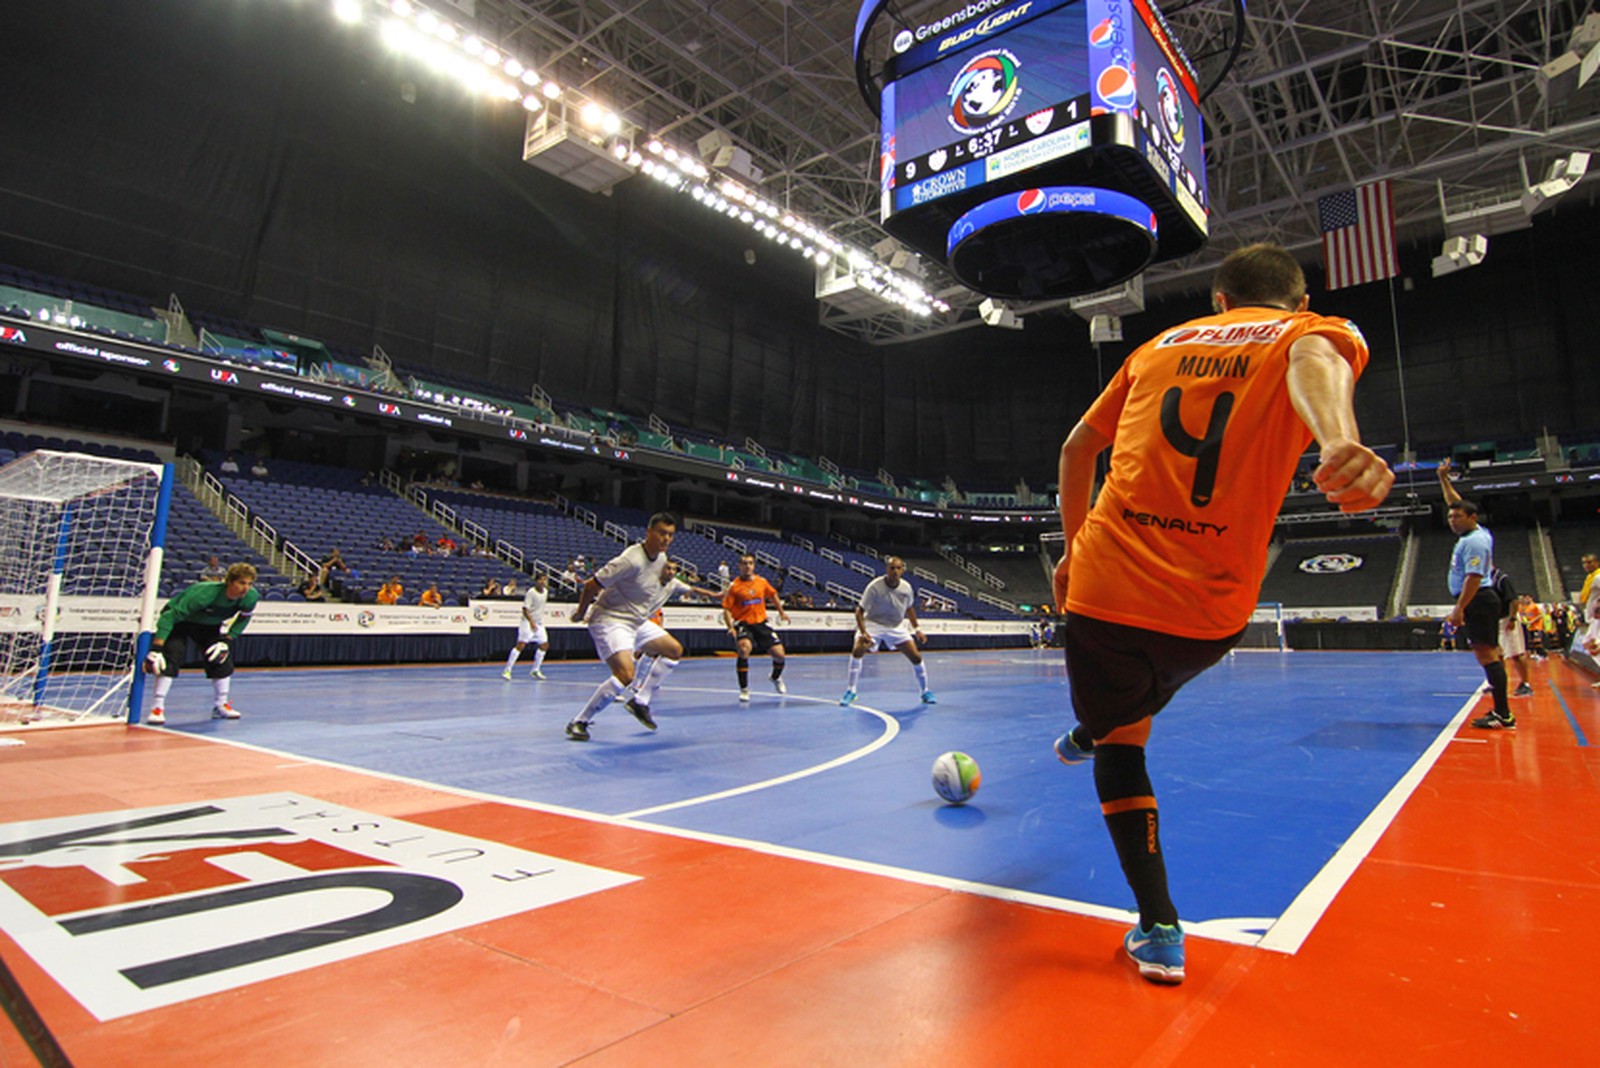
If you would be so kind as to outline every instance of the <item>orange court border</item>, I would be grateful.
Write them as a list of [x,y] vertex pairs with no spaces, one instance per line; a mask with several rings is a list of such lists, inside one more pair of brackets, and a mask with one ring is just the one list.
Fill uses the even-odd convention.
[[[10,822],[284,791],[642,877],[612,890],[148,1012],[100,1023],[5,936],[0,953],[72,1064],[386,1065],[911,1065],[951,1057],[992,1065],[1483,1064],[1588,1062],[1600,1038],[1588,965],[1600,951],[1593,915],[1600,899],[1600,755],[1577,735],[1600,739],[1600,699],[1583,673],[1554,660],[1534,668],[1538,696],[1520,704],[1517,733],[1460,730],[1294,955],[1191,937],[1187,983],[1174,989],[1146,984],[1121,956],[1122,924],[521,803],[503,802],[143,727],[28,732],[24,746],[0,750],[0,773]],[[37,1063],[15,1027],[0,1029],[0,1066]]]

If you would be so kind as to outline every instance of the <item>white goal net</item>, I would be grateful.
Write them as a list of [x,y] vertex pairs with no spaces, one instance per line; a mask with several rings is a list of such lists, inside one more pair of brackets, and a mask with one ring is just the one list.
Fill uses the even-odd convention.
[[149,630],[154,607],[165,512],[164,465],[40,450],[25,455],[0,469],[0,729],[31,723],[58,724],[109,722],[126,718],[136,681],[141,632]]

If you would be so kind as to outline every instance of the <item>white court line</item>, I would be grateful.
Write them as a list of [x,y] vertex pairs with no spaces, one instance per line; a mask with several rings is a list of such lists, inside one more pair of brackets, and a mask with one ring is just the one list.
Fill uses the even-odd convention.
[[1400,809],[1438,759],[1476,702],[1479,694],[1473,693],[1426,750],[1374,808],[1335,854],[1307,884],[1256,944],[1261,948],[1291,954],[1297,952],[1343,887],[1394,820]]
[[[856,761],[876,751],[886,745],[898,735],[900,728],[897,720],[882,711],[863,705],[850,705],[850,710],[859,710],[878,717],[885,725],[885,731],[874,741],[851,752],[817,765],[747,785],[670,803],[663,804],[619,814],[618,819],[633,819],[750,793],[807,777]],[[822,699],[805,697],[800,695],[789,695],[784,698],[825,703]]]

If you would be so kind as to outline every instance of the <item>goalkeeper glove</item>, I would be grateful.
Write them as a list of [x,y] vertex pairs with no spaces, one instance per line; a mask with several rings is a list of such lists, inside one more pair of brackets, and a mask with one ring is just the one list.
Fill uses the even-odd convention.
[[230,648],[228,642],[224,640],[220,640],[207,648],[205,653],[207,660],[213,663],[221,663],[227,660],[230,654]]
[[152,649],[147,656],[145,664],[147,672],[151,674],[163,674],[166,667],[166,660],[162,651],[158,649]]

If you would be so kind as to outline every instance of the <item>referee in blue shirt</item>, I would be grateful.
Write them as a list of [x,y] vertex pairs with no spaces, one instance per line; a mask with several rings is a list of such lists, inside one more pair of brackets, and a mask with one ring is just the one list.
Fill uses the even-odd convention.
[[1449,482],[1450,463],[1447,458],[1438,466],[1438,476],[1448,507],[1448,525],[1459,538],[1453,550],[1448,577],[1449,592],[1457,599],[1446,621],[1462,630],[1467,638],[1472,652],[1484,670],[1493,698],[1493,711],[1470,722],[1473,728],[1495,730],[1515,730],[1517,723],[1509,707],[1507,674],[1499,645],[1499,621],[1506,611],[1490,580],[1493,567],[1493,536],[1479,523],[1477,505],[1461,496]]

